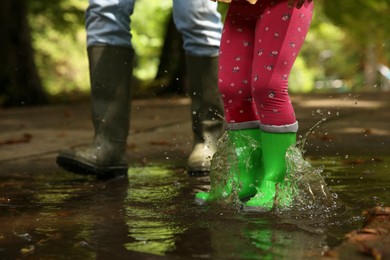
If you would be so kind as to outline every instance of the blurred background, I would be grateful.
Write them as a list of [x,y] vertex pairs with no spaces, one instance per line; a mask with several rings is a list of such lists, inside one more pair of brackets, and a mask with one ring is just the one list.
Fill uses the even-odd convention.
[[[89,96],[89,81],[84,22],[84,12],[88,2],[77,0],[1,0],[0,5],[0,107],[63,103],[85,101]],[[390,91],[390,0],[349,0],[335,1],[315,0],[315,13],[313,22],[306,41],[293,70],[290,80],[290,93],[333,93],[375,91]],[[134,75],[133,98],[144,98],[167,95],[186,95],[187,86],[181,38],[173,23],[171,12],[172,0],[137,0],[132,22],[133,44],[137,55]],[[227,5],[219,4],[221,15],[225,15]]]

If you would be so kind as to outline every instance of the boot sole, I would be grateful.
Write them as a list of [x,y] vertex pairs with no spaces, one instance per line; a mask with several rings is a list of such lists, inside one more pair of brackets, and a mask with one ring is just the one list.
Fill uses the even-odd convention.
[[100,179],[108,179],[115,178],[121,176],[127,176],[127,172],[128,170],[127,166],[121,166],[101,167],[97,167],[91,164],[84,162],[78,161],[67,157],[57,156],[56,162],[60,167],[70,172],[82,175],[91,175],[95,176]]
[[255,206],[251,206],[243,205],[242,208],[241,208],[243,212],[250,213],[266,213],[271,211],[273,209],[271,208],[261,207]]
[[[206,200],[199,198],[195,197],[194,204],[195,205],[199,206],[203,206],[207,205],[207,200]],[[251,199],[254,195],[249,195],[247,196],[246,196],[242,198],[240,198],[240,200],[243,204],[244,203]],[[244,206],[244,205],[240,208],[244,209],[244,207],[249,207],[248,206]],[[254,209],[252,210],[254,211],[247,211],[249,212],[253,212],[256,210]],[[255,211],[258,212],[264,212],[262,211]],[[258,207],[254,207],[252,208],[257,208]],[[252,209],[247,209],[250,210]]]
[[198,206],[202,206],[206,204],[206,200],[204,200],[199,198],[195,198],[194,203],[194,204]]

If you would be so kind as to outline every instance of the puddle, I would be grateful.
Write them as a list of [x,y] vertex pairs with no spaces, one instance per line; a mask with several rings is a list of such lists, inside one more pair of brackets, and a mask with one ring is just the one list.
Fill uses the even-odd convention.
[[362,225],[361,211],[376,205],[390,205],[389,193],[390,181],[389,168],[390,158],[324,157],[322,158],[308,158],[312,167],[323,167],[321,174],[330,192],[337,194],[337,207],[318,213],[308,210],[302,212],[290,211],[277,211],[262,214],[244,213],[234,208],[214,207],[200,207],[192,204],[196,191],[208,189],[209,177],[188,177],[182,168],[158,167],[130,168],[127,179],[117,179],[104,182],[71,174],[38,173],[28,175],[22,174],[0,175],[0,255],[2,259],[15,259],[25,257],[36,259],[55,259],[68,258],[72,259],[121,258],[161,258],[252,259],[298,259],[307,258],[317,259],[326,248],[340,244],[345,233]]

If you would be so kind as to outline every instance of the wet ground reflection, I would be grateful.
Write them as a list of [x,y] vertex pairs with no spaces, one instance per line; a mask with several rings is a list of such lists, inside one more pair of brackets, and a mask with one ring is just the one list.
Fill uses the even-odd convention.
[[339,244],[346,232],[361,225],[361,210],[377,205],[389,205],[390,176],[388,172],[389,159],[333,158],[328,157],[319,159],[312,158],[311,162],[314,166],[324,165],[324,177],[333,192],[337,193],[341,206],[329,212],[277,212],[265,214],[243,213],[235,208],[223,208],[215,206],[201,207],[192,204],[194,193],[208,185],[208,177],[198,178],[188,177],[182,168],[158,167],[132,168],[129,172],[128,179],[119,179],[107,181],[98,181],[92,178],[80,177],[72,174],[38,173],[33,175],[15,174],[0,177],[0,259],[14,259],[24,257],[35,259],[59,259],[63,258],[80,259],[116,259],[136,257],[138,259],[183,258],[238,259],[264,259],[287,258],[292,259],[319,258],[325,248]]

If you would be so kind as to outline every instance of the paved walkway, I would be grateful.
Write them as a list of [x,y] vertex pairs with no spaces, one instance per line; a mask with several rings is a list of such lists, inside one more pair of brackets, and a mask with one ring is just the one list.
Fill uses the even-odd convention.
[[[300,126],[299,135],[305,136],[316,123],[323,121],[313,132],[309,133],[306,145],[306,156],[339,156],[343,157],[358,156],[368,156],[373,157],[390,156],[390,122],[389,118],[390,92],[379,92],[366,94],[347,94],[295,95],[292,98]],[[37,170],[54,171],[61,171],[54,162],[58,150],[62,148],[81,146],[88,144],[93,134],[91,125],[89,104],[72,104],[37,107],[28,107],[4,109],[0,109],[0,172],[9,173],[16,171],[24,171],[32,173]],[[130,164],[137,165],[159,164],[168,163],[180,166],[184,166],[192,145],[192,138],[189,105],[189,99],[181,98],[157,98],[159,99],[135,100],[132,105],[131,132],[128,141],[128,153]]]

